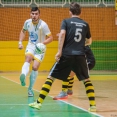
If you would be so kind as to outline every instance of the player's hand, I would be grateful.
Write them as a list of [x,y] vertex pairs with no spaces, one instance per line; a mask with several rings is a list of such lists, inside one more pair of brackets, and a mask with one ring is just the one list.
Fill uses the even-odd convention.
[[55,60],[58,62],[60,60],[61,54],[59,51],[55,56]]
[[59,34],[61,33],[57,33],[56,36],[59,37]]
[[23,49],[23,45],[21,44],[20,43],[18,48],[21,49],[19,50]]

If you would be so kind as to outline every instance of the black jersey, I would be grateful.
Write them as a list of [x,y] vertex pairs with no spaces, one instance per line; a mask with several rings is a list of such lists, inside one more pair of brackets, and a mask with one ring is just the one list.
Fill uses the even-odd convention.
[[85,55],[85,51],[84,49],[86,37],[88,40],[91,37],[90,30],[88,23],[87,23],[83,20],[77,17],[73,17],[68,19],[63,20],[61,27],[61,29],[62,29],[66,30],[66,34],[64,43],[63,48],[63,52],[62,50],[63,55]]

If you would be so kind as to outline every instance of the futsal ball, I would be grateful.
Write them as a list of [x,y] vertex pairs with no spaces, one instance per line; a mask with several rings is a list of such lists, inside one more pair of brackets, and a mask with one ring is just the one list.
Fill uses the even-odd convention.
[[45,52],[46,50],[46,46],[42,43],[37,43],[36,46],[35,52],[39,54],[41,54]]

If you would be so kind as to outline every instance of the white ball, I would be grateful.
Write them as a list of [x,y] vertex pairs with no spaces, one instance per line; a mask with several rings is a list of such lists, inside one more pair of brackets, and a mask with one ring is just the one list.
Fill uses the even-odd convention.
[[42,43],[37,43],[36,46],[36,52],[40,54],[44,53],[46,50],[46,46]]

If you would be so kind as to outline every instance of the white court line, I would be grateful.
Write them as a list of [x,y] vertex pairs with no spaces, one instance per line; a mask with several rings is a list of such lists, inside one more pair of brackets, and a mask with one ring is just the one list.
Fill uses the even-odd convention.
[[16,105],[29,105],[27,104],[0,104],[1,105],[5,106],[8,105],[6,106],[13,105],[14,107],[14,105],[18,106]]
[[80,107],[67,102],[62,100],[58,100],[61,101],[72,106],[82,110],[92,114],[95,115],[99,116],[100,117],[104,117],[104,116],[91,112],[87,111],[87,110]]
[[[92,114],[95,115],[99,116],[100,117],[104,117],[104,116],[91,112],[87,111],[87,110],[80,107],[67,102],[62,100],[58,100],[56,101],[60,101],[70,105],[77,108]],[[8,78],[3,76],[0,77],[4,77],[2,78],[6,79],[20,85],[21,84]],[[28,105],[26,104],[18,104],[19,105]],[[35,91],[40,92],[38,90],[34,89]],[[47,95],[52,98],[54,97],[49,95]],[[26,85],[25,87],[27,87]],[[2,105],[4,105],[3,103]],[[1,104],[0,103],[0,105],[1,105]],[[7,104],[6,103],[6,105],[7,105]],[[17,105],[17,104],[16,104],[16,105]]]

